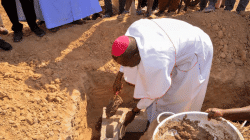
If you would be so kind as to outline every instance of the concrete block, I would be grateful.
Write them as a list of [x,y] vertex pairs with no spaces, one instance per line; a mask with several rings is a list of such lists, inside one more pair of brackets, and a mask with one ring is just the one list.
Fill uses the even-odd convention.
[[[119,135],[120,129],[125,119],[127,112],[132,110],[132,108],[118,108],[118,109],[115,115],[109,118],[106,117],[106,107],[104,107],[103,110],[102,121],[101,136],[101,140],[117,140],[119,139]],[[139,115],[136,116],[133,122],[132,122],[127,126],[126,131],[127,132],[144,132],[146,128],[147,122],[147,116],[145,112],[145,110],[142,110]]]
[[119,120],[121,116],[122,115],[116,114],[108,119],[106,116],[106,107],[104,107],[103,110],[102,121],[101,136],[100,140],[119,140],[119,134],[120,128],[118,122],[119,124]]

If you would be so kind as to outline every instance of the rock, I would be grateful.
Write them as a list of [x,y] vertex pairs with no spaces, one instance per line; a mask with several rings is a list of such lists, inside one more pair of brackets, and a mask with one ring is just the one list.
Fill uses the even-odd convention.
[[223,38],[223,31],[219,31],[218,33],[218,37],[221,38]]
[[226,39],[223,40],[224,44],[224,45],[228,45],[228,40]]
[[222,47],[224,44],[223,40],[220,40],[219,43]]
[[209,29],[211,27],[211,23],[208,23],[207,26]]
[[241,50],[241,59],[242,61],[246,61],[246,51],[245,50]]
[[231,56],[232,55],[228,56],[230,55],[227,55],[226,60],[227,63],[231,63],[233,60]]
[[218,25],[217,24],[213,26],[213,29],[216,31],[220,30],[219,29]]
[[35,97],[34,100],[37,104],[40,104],[42,101],[43,100],[38,97]]
[[54,92],[57,91],[57,87],[54,85],[47,85],[45,86],[47,90],[48,91]]
[[222,52],[220,55],[221,58],[225,59],[226,57],[225,53]]
[[6,110],[2,110],[2,112],[0,109],[0,115],[6,115],[7,113],[7,111]]
[[55,101],[53,102],[58,102],[62,100],[58,98],[60,97],[57,97],[57,95],[52,93],[51,93],[49,94],[48,94],[46,98],[47,100],[47,101],[51,102]]
[[40,37],[36,37],[36,41],[40,41],[42,39]]
[[15,124],[16,123],[12,120],[9,120],[10,125],[11,124]]
[[243,65],[243,61],[238,59],[234,59],[236,60],[234,61],[236,65],[241,66]]
[[225,26],[224,28],[223,26],[222,31],[225,32],[226,30]]
[[57,120],[52,124],[61,125],[61,122],[58,120]]
[[41,87],[39,83],[36,83],[34,87],[37,89],[41,89]]
[[203,19],[202,24],[204,27],[206,24],[206,23]]
[[54,132],[50,131],[49,134],[51,136],[55,135],[54,134]]
[[35,124],[34,123],[34,120],[31,114],[29,113],[26,118],[26,121],[31,125]]
[[69,136],[64,140],[72,140],[71,136]]
[[7,72],[5,73],[4,74],[4,78],[9,78],[14,77],[11,73]]
[[228,46],[226,45],[225,44],[222,51],[225,52],[229,51],[228,50]]
[[7,93],[6,93],[2,91],[0,91],[0,99],[5,98],[3,97],[8,97]]
[[15,79],[19,81],[20,80],[22,80],[22,76],[21,75],[17,75],[16,74]]
[[62,99],[59,97],[57,97],[53,100],[56,102],[57,102],[61,103]]
[[34,118],[34,124],[39,122],[38,119],[39,118]]
[[47,41],[51,40],[52,39],[48,36],[46,36],[45,39]]
[[56,85],[57,84],[61,83],[60,79],[58,78],[56,78],[55,81]]
[[35,78],[36,80],[41,78],[41,75],[39,74],[34,74],[33,76],[34,80]]
[[50,69],[46,69],[45,72],[47,75],[52,75],[53,73],[54,72]]
[[22,121],[26,119],[24,116],[21,116],[18,118]]

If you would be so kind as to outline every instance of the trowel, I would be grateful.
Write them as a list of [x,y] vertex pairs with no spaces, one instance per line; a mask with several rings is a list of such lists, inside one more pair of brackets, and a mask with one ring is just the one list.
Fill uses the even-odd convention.
[[107,118],[109,118],[113,116],[117,112],[118,108],[123,102],[122,98],[117,94],[121,92],[119,91],[117,91],[113,98],[111,100],[109,104],[106,108],[106,112]]

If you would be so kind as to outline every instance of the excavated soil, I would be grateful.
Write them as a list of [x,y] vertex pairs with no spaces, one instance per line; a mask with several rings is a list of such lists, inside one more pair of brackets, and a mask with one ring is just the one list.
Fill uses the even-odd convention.
[[[113,98],[112,86],[116,75],[119,69],[119,65],[113,61],[110,52],[113,41],[119,36],[124,34],[129,26],[135,21],[145,17],[141,16],[133,17],[126,15],[118,20],[116,16],[110,18],[91,20],[83,25],[75,25],[71,24],[60,27],[56,33],[51,32],[42,25],[47,34],[41,38],[36,36],[29,28],[26,22],[22,22],[24,25],[24,36],[22,42],[16,43],[12,41],[13,36],[12,25],[2,6],[0,4],[0,12],[2,16],[4,24],[10,32],[7,36],[0,35],[2,38],[13,46],[13,50],[8,52],[0,50],[0,140],[4,139],[9,140],[13,139],[17,140],[42,139],[56,140],[54,139],[96,140],[100,139],[100,131],[95,128],[97,122],[102,113],[102,108],[109,104],[109,99]],[[203,111],[211,107],[227,108],[248,106],[250,102],[250,34],[250,26],[249,15],[250,7],[248,4],[247,11],[240,15],[233,12],[224,11],[219,9],[211,13],[204,13],[196,11],[199,8],[190,9],[186,12],[181,12],[180,14],[170,13],[161,17],[177,18],[188,22],[203,29],[211,38],[214,45],[214,54],[212,67],[206,95],[202,110]],[[124,101],[121,107],[133,107],[136,102],[132,100],[133,94],[133,88],[125,83],[123,89],[120,95]],[[242,127],[241,131],[246,139],[250,139],[249,132],[250,126]]]
[[[192,121],[188,119],[187,120],[187,116],[188,115],[184,116],[182,120],[177,122],[175,121],[166,123],[165,125],[159,128],[159,131],[157,135],[156,133],[156,140],[167,140],[171,139],[176,140],[187,140],[185,139],[192,140],[207,140],[222,139],[215,136],[214,136],[211,134],[205,129],[199,126],[200,121]],[[234,139],[230,136],[231,135],[224,130],[221,130],[219,131],[223,131],[223,139],[227,140],[231,139],[229,140]],[[166,135],[167,132],[171,132],[171,130],[175,130],[176,131],[174,137],[172,136]]]

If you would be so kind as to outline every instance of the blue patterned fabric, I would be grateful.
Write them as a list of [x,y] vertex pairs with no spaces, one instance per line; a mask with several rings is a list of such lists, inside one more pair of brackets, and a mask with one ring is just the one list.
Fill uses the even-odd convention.
[[[38,19],[44,20],[48,29],[54,28],[86,17],[92,14],[102,11],[101,7],[98,0],[34,0],[34,4],[36,13]],[[19,0],[15,0],[17,1],[17,5],[19,20],[25,20],[25,17],[21,10],[19,10],[21,7]]]

